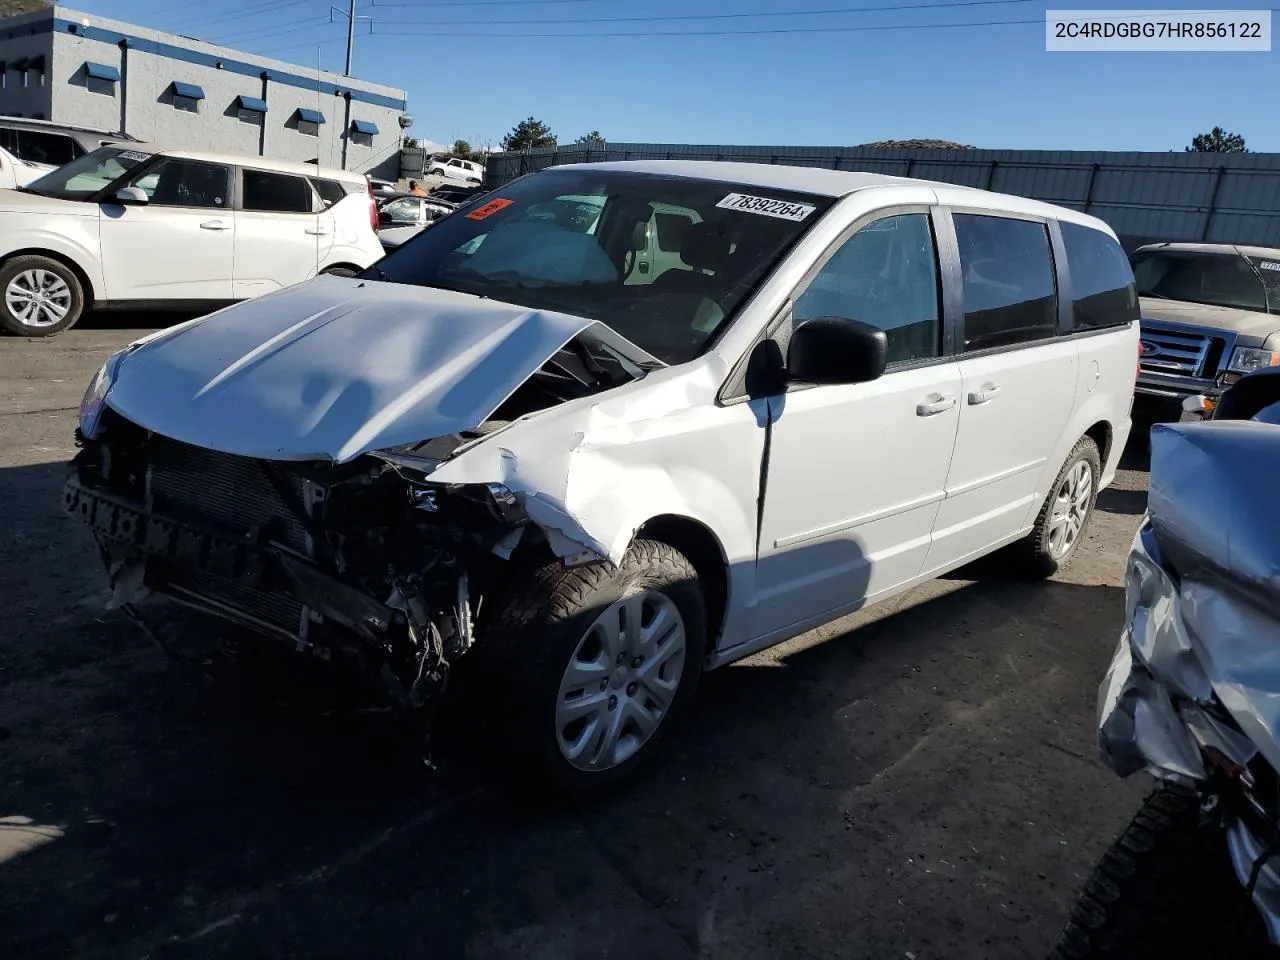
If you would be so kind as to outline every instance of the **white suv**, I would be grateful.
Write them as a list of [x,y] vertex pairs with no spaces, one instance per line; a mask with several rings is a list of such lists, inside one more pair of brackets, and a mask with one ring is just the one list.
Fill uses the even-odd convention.
[[367,178],[362,174],[266,159],[157,148],[144,144],[103,146],[16,190],[0,190],[0,328],[23,336],[50,336],[72,327],[86,308],[209,308],[271,292],[326,272],[352,275],[377,260],[384,253],[376,238],[376,210]]
[[426,172],[427,174],[476,183],[482,183],[484,176],[484,167],[478,163],[457,158],[441,157],[433,157]]
[[[80,407],[81,451],[65,491],[65,508],[95,530],[119,604],[162,593],[241,624],[248,644],[275,642],[368,677],[409,710],[428,705],[463,658],[475,715],[509,738],[512,768],[535,771],[525,784],[588,792],[624,778],[667,735],[704,669],[719,668],[1011,544],[1024,555],[1020,572],[1053,573],[1078,551],[1099,490],[1111,482],[1127,438],[1137,364],[1138,312],[1133,275],[1112,230],[1073,210],[968,188],[871,174],[738,163],[643,162],[553,167],[503,186],[422,232],[355,279],[322,278],[140,341],[106,361]],[[640,273],[647,226],[660,211],[659,236],[679,249]]]

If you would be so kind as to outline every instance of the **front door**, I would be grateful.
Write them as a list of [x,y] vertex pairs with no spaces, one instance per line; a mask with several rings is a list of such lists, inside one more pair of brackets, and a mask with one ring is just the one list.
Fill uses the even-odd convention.
[[964,321],[959,343],[963,388],[958,436],[947,481],[947,498],[940,510],[926,567],[931,570],[966,560],[1019,533],[1029,521],[1060,465],[1049,461],[1062,437],[1073,409],[1078,375],[1078,342],[1058,338],[1058,304],[1049,237],[1045,225],[1038,221],[959,213],[953,215],[963,279]]
[[231,209],[231,168],[225,165],[165,157],[129,181],[148,195],[149,203],[125,205],[106,201],[99,206],[103,270],[107,300],[229,300],[232,295],[232,260],[235,230]]
[[314,276],[334,243],[334,218],[332,213],[324,210],[308,179],[297,175],[244,168],[241,172],[242,180],[241,207],[236,213],[236,236],[234,274],[234,294],[237,299],[247,299],[301,282]]
[[758,590],[753,633],[756,638],[779,633],[799,623],[844,612],[915,577],[922,569],[946,480],[960,412],[961,374],[957,363],[942,357],[937,261],[929,214],[921,210],[887,214],[860,227],[828,258],[795,301],[792,326],[820,316],[849,317],[884,328],[889,340],[889,368],[879,380],[863,384],[811,386],[769,399],[771,429],[757,567]]

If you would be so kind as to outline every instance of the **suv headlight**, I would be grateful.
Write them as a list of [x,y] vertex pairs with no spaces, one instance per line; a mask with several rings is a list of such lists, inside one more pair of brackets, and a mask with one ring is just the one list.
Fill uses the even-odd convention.
[[115,380],[120,362],[128,351],[127,349],[111,355],[99,369],[90,383],[82,399],[79,409],[79,425],[81,433],[88,439],[96,436],[106,398]]
[[1228,366],[1228,370],[1241,373],[1247,373],[1266,368],[1280,365],[1280,353],[1265,349],[1249,347],[1236,347],[1231,356]]

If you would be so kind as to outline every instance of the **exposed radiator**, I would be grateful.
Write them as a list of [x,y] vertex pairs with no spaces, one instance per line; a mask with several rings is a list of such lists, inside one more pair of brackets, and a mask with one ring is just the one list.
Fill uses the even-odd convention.
[[272,539],[310,556],[311,542],[305,527],[296,515],[297,506],[290,507],[276,486],[280,486],[296,504],[306,504],[305,482],[274,463],[207,450],[155,435],[150,446],[148,491],[156,511],[199,520],[240,531],[266,527]]

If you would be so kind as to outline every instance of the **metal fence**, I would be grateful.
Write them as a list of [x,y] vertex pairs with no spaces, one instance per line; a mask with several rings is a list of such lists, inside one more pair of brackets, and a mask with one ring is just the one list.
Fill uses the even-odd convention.
[[1037,199],[1090,213],[1109,223],[1128,248],[1156,240],[1225,242],[1280,247],[1280,154],[1245,154],[905,149],[636,144],[611,144],[590,146],[576,145],[491,155],[487,163],[486,187],[495,188],[521,175],[557,164],[648,159],[722,160],[799,165],[906,176],[976,187]]

